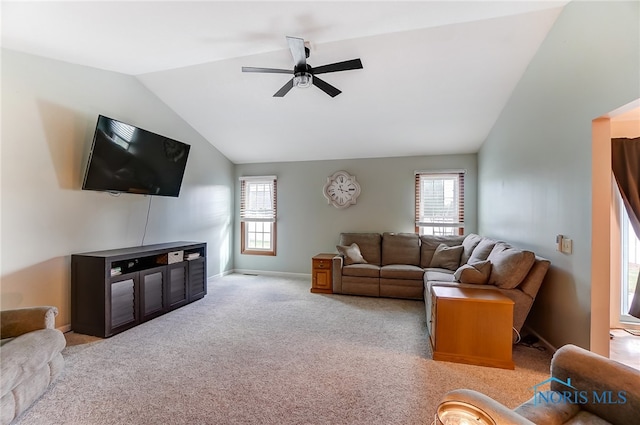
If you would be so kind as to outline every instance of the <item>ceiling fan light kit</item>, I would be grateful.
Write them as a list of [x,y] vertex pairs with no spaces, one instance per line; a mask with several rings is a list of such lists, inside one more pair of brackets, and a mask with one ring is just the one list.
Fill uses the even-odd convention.
[[310,50],[305,46],[305,42],[302,38],[286,36],[287,40],[294,62],[293,70],[269,68],[247,67],[242,67],[242,72],[275,73],[294,74],[293,78],[289,81],[272,96],[277,97],[282,97],[288,93],[293,87],[302,88],[306,88],[314,85],[333,98],[342,92],[339,89],[324,81],[316,76],[318,74],[358,69],[362,69],[363,67],[360,59],[354,59],[313,68],[306,63]]
[[298,88],[307,88],[311,86],[312,84],[313,78],[312,74],[311,74],[307,72],[299,72],[301,73],[296,73],[293,79],[293,85]]

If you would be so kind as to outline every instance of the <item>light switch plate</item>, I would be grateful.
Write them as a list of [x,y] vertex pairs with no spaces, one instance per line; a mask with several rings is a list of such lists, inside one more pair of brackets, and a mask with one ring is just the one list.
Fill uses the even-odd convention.
[[561,251],[564,253],[568,254],[572,254],[572,239],[566,238],[562,238],[561,247]]

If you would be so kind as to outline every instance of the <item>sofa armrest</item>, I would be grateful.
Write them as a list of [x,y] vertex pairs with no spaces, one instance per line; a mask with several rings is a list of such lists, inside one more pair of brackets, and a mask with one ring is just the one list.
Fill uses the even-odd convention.
[[466,403],[479,408],[492,418],[496,424],[503,425],[535,425],[534,423],[523,417],[507,407],[487,396],[477,391],[466,389],[459,389],[448,392],[440,402],[450,401],[454,401]]
[[58,313],[58,308],[51,306],[42,306],[40,307],[31,307],[16,309],[0,311],[0,336],[2,339],[9,338],[13,338],[35,330],[44,329],[55,329],[55,317]]
[[[609,422],[624,424],[637,423],[640,413],[640,371],[576,346],[569,344],[557,350],[552,359],[551,368],[551,374],[554,379],[550,386],[552,391],[578,391],[582,395],[580,407],[585,410]],[[567,388],[568,384],[576,389]]]
[[332,260],[332,285],[333,293],[338,293],[338,294],[342,293],[342,273],[343,259],[341,255],[336,255]]

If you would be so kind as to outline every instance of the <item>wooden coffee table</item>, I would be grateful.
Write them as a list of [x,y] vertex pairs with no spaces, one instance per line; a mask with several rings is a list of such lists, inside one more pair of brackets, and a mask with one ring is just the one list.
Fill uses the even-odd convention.
[[429,328],[434,360],[446,361],[510,369],[514,369],[512,354],[513,301],[496,289],[459,288],[442,286],[433,286],[431,290],[432,302],[431,321]]

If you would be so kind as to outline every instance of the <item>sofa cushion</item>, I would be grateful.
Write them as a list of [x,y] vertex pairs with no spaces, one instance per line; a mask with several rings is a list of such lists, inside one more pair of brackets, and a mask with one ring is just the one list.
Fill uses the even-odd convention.
[[424,275],[424,269],[417,266],[409,265],[397,264],[380,267],[380,278],[401,279],[422,280]]
[[435,282],[433,281],[442,282],[453,282],[455,281],[453,272],[449,270],[445,269],[435,268],[425,268],[424,280],[425,284],[428,282]]
[[341,233],[339,243],[338,245],[345,246],[350,245],[355,242],[358,246],[364,259],[371,264],[380,265],[381,257],[381,235],[378,233]]
[[490,278],[491,270],[491,265],[490,261],[486,260],[484,261],[468,264],[464,264],[458,268],[454,274],[455,280],[462,283],[475,284],[486,284]]
[[444,244],[448,246],[454,246],[461,245],[465,237],[463,236],[444,236],[420,235],[421,245],[420,249],[421,253],[420,265],[422,268],[426,268],[430,267],[432,258],[435,251],[440,244]]
[[500,242],[495,245],[488,258],[492,265],[489,283],[504,289],[512,289],[517,287],[524,279],[533,265],[535,260],[535,254],[530,251],[520,250],[510,247],[506,244]]
[[495,240],[487,238],[482,238],[482,239],[473,250],[467,262],[472,263],[487,260],[489,255],[492,251],[494,247],[497,242]]
[[363,257],[360,250],[358,245],[355,243],[350,244],[352,245],[346,246],[337,245],[336,248],[339,254],[343,257],[345,265],[358,264],[368,263]]
[[429,267],[434,268],[444,268],[450,270],[455,270],[459,267],[461,255],[464,248],[462,245],[454,246],[448,246],[444,244],[440,244],[436,249],[432,257]]
[[380,274],[380,267],[376,265],[368,264],[355,264],[351,265],[345,266],[342,269],[342,276],[364,277],[368,277],[379,278]]
[[419,235],[412,233],[393,233],[385,232],[382,237],[382,254],[381,265],[399,264],[419,266],[420,262],[420,240]]
[[460,264],[467,264],[470,257],[476,247],[483,238],[477,234],[471,233],[464,238],[462,245],[464,248],[462,255],[461,254]]

